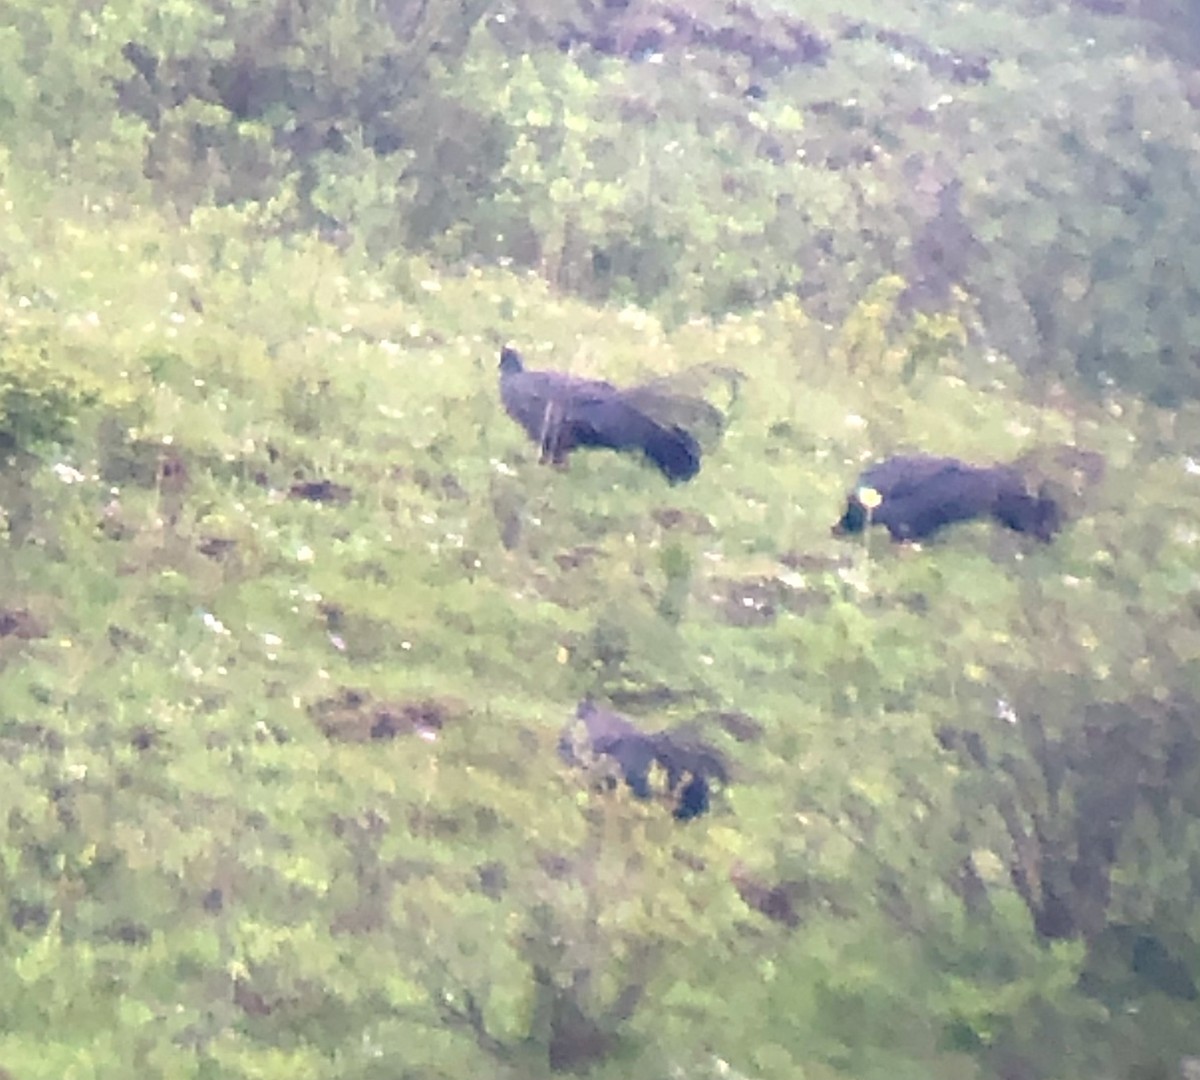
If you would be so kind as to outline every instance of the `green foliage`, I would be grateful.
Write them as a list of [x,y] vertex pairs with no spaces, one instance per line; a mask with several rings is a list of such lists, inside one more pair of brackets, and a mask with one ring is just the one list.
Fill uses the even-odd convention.
[[[638,59],[588,46],[545,48],[546,18],[579,31],[580,5],[513,6],[485,24],[483,6],[246,3],[12,7],[1,35],[0,430],[12,460],[0,480],[0,883],[0,1068],[18,1076],[545,1076],[942,1077],[1146,1075],[1194,1048],[1198,810],[1196,409],[1163,404],[1191,394],[1188,253],[1193,142],[1170,64],[1139,51],[1127,20],[1091,21],[1064,4],[1019,11],[1039,32],[1014,35],[1012,6],[899,8],[865,3],[854,35],[831,2],[804,12],[834,48],[823,68],[779,61],[785,16],[704,2],[686,16],[732,45],[721,53],[701,37]],[[693,368],[746,375],[697,480],[673,489],[630,457],[577,454],[566,473],[542,468],[496,401],[495,350],[502,338],[619,382]],[[827,534],[862,461],[910,445],[986,460],[1067,441],[1105,451],[1108,478],[1070,491],[1073,520],[1050,548],[976,523],[912,551],[873,533],[846,544]],[[611,699],[646,727],[693,721],[733,762],[709,816],[676,824],[668,800],[594,788],[554,754],[561,724],[584,693]],[[961,84],[920,52],[987,44],[989,81]],[[1147,389],[1149,402],[1108,386],[1103,410],[1056,385],[1078,366]],[[1062,58],[1083,28],[1103,46]],[[1024,384],[1005,350],[1044,377]],[[486,268],[505,258],[537,276]]]
[[769,7],[705,4],[695,12],[562,3],[491,12],[487,3],[413,5],[412,10],[343,3],[149,7],[133,0],[96,15],[84,5],[15,4],[4,38],[3,132],[16,160],[131,192],[152,189],[186,215],[215,204],[257,204],[261,225],[272,234],[315,227],[327,239],[378,258],[405,245],[421,245],[448,261],[512,259],[577,295],[654,305],[672,325],[797,295],[825,320],[839,323],[885,279],[905,283],[899,321],[912,320],[911,366],[961,352],[961,330],[936,323],[948,311],[996,351],[1019,358],[1023,369],[1103,386],[1111,379],[1170,404],[1198,393],[1192,326],[1195,161],[1186,62],[1146,49],[1163,43],[1157,10],[1099,19],[1069,2],[1010,11],[983,4],[964,11],[942,0],[917,12],[869,1],[848,22],[836,4],[805,8],[801,19]]
[[[0,639],[6,931],[6,1068],[82,1052],[100,1073],[133,1060],[146,1075],[325,1075],[374,1076],[389,1061],[432,1075],[687,1072],[691,1075],[976,1076],[1015,1056],[1050,1070],[1090,1061],[1105,1020],[1078,980],[1101,978],[1107,998],[1148,994],[1127,961],[1100,960],[1082,943],[1097,927],[1137,922],[1143,936],[1181,931],[1194,838],[1173,830],[1162,806],[1190,805],[1196,778],[1166,781],[1161,762],[1188,759],[1179,706],[1156,707],[1161,688],[1186,703],[1195,641],[1184,617],[1197,559],[1185,528],[1196,499],[1164,457],[1082,515],[1052,549],[1034,551],[981,525],[906,556],[875,536],[844,545],[826,534],[862,455],[912,440],[979,457],[1014,457],[1027,430],[1062,439],[1070,432],[1054,413],[968,384],[971,354],[950,316],[892,337],[900,282],[884,281],[833,336],[787,301],[757,315],[669,332],[649,317],[600,312],[501,273],[448,273],[396,256],[382,277],[355,272],[320,242],[265,240],[254,211],[206,209],[175,237],[147,216],[105,221],[102,243],[90,228],[7,225],[16,252],[37,232],[45,262],[25,317],[74,327],[58,356],[79,358],[96,390],[75,431],[74,474],[28,471],[24,522],[4,546],[5,611],[28,611],[42,632]],[[629,458],[579,454],[566,475],[539,468],[494,399],[494,346],[479,343],[509,323],[620,380],[713,356],[744,374],[733,422],[693,484],[671,489]],[[661,802],[590,789],[554,757],[559,727],[583,693],[622,700],[649,725],[700,717],[735,763],[712,814],[681,828]],[[1139,459],[1118,419],[1081,410],[1074,429],[1125,469]],[[1113,863],[1093,858],[1097,799],[1121,807]],[[1134,729],[1149,740],[1133,773],[1115,772],[1098,730],[1119,749]],[[1042,937],[1053,889],[1087,933]],[[298,478],[341,483],[347,494],[323,503],[289,496]],[[1064,885],[1083,872],[1109,884],[1102,907]],[[88,342],[90,310],[103,312],[108,349]],[[1151,410],[1134,422],[1169,437],[1169,415]],[[1168,998],[1157,1039],[1181,1039]],[[1031,858],[1041,877],[1018,880],[1005,869]],[[138,251],[138,262],[113,270],[112,250]],[[980,768],[971,741],[1002,768]],[[997,697],[1021,720],[996,720]]]
[[[53,357],[47,344],[8,340],[0,342],[0,449],[9,452],[14,450],[31,451],[43,444],[66,442],[81,412],[99,401],[103,395],[102,384],[77,363],[65,362]],[[116,402],[110,400],[109,407],[115,407]]]

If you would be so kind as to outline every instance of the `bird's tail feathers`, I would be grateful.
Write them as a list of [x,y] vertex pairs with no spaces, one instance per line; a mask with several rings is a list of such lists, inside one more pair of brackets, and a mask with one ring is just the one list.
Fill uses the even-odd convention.
[[[696,365],[683,371],[659,377],[626,390],[626,400],[662,425],[684,428],[705,450],[714,449],[728,425],[729,416],[738,398],[744,374],[732,367],[712,363]],[[729,400],[720,408],[706,399],[712,390],[712,384],[718,380],[725,382]]]
[[723,382],[728,396],[727,411],[738,401],[741,385],[747,376],[738,369],[727,365],[712,362],[694,365],[681,371],[661,376],[641,384],[641,388],[647,391],[694,398],[708,397],[711,393],[714,382]]
[[[1027,493],[1024,506],[1013,503],[1017,516],[1027,524],[1021,531],[1030,532],[1044,540],[1049,540],[1070,520],[1076,519],[1092,504],[1098,487],[1105,479],[1107,462],[1102,453],[1068,444],[1053,444],[1034,447],[1016,459],[1011,466],[1023,477],[1023,489]],[[1004,521],[999,512],[996,517]]]
[[1042,482],[1051,481],[1080,495],[1104,481],[1107,463],[1104,454],[1069,444],[1052,444],[1037,446],[1025,452],[1012,463],[1031,481]]
[[670,426],[651,421],[643,447],[645,454],[671,482],[688,481],[699,471],[702,454],[702,447],[689,432],[678,426]]
[[1008,492],[1000,493],[992,514],[999,522],[1016,531],[1032,535],[1045,542],[1049,542],[1062,528],[1064,521],[1063,511],[1058,501],[1043,490],[1035,495],[1024,492]]

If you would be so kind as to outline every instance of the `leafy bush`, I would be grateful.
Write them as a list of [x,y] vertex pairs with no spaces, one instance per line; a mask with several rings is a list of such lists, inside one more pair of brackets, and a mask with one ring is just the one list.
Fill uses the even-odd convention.
[[29,452],[46,443],[61,443],[69,441],[81,413],[105,399],[109,407],[115,407],[114,395],[107,395],[103,384],[59,343],[56,349],[52,344],[11,338],[0,342],[0,450]]

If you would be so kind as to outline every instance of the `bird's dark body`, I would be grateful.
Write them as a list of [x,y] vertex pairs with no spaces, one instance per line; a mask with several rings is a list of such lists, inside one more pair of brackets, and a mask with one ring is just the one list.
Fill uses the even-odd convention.
[[625,717],[585,700],[578,705],[575,717],[564,728],[559,743],[559,755],[566,763],[579,766],[588,764],[589,757],[606,757],[616,763],[626,783],[638,798],[651,798],[650,774],[656,763],[665,770],[667,790],[677,796],[673,816],[678,820],[688,820],[706,812],[710,804],[710,780],[728,783],[728,770],[719,752],[686,731],[643,732]]
[[688,481],[699,471],[702,453],[699,442],[684,427],[659,416],[655,405],[670,406],[669,395],[658,394],[647,388],[621,389],[606,381],[587,379],[547,370],[526,371],[518,352],[506,346],[500,354],[500,393],[505,410],[540,447],[541,460],[564,465],[571,451],[581,447],[641,453],[672,482]]
[[[1022,471],[1010,464],[983,466],[972,465],[955,458],[924,455],[897,455],[870,467],[861,474],[855,491],[850,494],[845,513],[832,529],[835,535],[859,533],[871,523],[886,527],[894,541],[921,540],[954,523],[988,516],[1015,531],[1031,534],[1046,542],[1052,539],[1062,523],[1058,504],[1049,496],[1028,493]],[[880,501],[872,508],[863,503],[864,492],[872,490]]]

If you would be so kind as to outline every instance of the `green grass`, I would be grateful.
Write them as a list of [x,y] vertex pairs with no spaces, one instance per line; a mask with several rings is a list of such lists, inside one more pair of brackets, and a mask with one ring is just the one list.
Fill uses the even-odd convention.
[[[1153,621],[1170,622],[1200,557],[1169,523],[1153,524],[1155,499],[1170,500],[1172,521],[1200,510],[1173,462],[1142,463],[1129,442],[1134,423],[1079,405],[1043,409],[1006,388],[969,384],[954,356],[908,383],[884,374],[895,359],[859,346],[861,326],[828,330],[783,306],[668,332],[644,313],[587,306],[500,270],[438,271],[414,258],[368,272],[314,241],[258,240],[233,211],[171,229],[151,214],[51,216],[31,202],[6,224],[16,270],[0,285],[0,329],[7,341],[43,335],[105,389],[102,407],[81,411],[71,442],[6,476],[9,541],[0,544],[0,608],[30,612],[42,633],[0,638],[0,873],[9,906],[0,976],[0,1062],[16,1078],[540,1075],[568,1024],[547,1012],[551,982],[616,1038],[601,1055],[608,1075],[708,1075],[715,1054],[749,1076],[972,1076],[971,1065],[943,1047],[951,1007],[929,1005],[957,782],[930,733],[1062,675],[1111,687],[1115,699],[1174,678],[1186,655],[1155,652]],[[921,552],[897,550],[880,535],[844,544],[827,533],[862,461],[901,447],[1006,458],[1035,443],[1077,440],[1107,452],[1116,475],[1087,514],[1051,548],[964,526]],[[499,406],[495,355],[504,340],[540,363],[624,382],[717,361],[746,375],[729,426],[696,480],[674,489],[630,457],[577,454],[567,473],[547,469]],[[648,724],[744,710],[762,737],[741,745],[716,728],[737,777],[709,819],[679,829],[661,806],[590,794],[553,756],[558,728],[584,693],[625,694]],[[439,711],[437,739],[328,736],[315,710],[348,687],[395,709],[420,703]],[[771,877],[810,877],[802,930],[791,935],[755,914],[737,897],[729,873],[742,862]],[[1028,980],[1033,1003],[1005,997],[989,975],[974,982],[978,1014],[1016,1025],[1037,1000],[1044,973],[1026,925],[1003,984]],[[350,489],[344,504],[287,497],[296,479],[329,479]],[[912,923],[899,922],[876,875],[902,880]],[[969,827],[979,849],[1004,847],[983,811]],[[1141,636],[1106,631],[1139,604]],[[481,887],[482,867],[500,866],[502,885]]]

